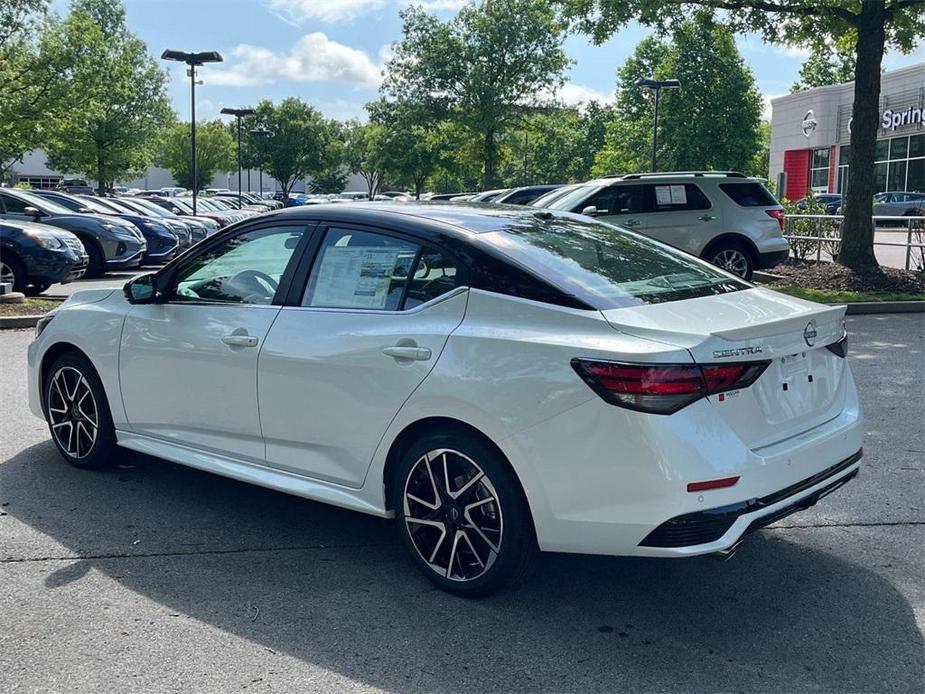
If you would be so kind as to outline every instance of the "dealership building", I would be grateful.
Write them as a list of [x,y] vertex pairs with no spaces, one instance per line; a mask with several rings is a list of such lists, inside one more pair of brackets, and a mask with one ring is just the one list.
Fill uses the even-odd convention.
[[[770,180],[777,182],[782,195],[792,200],[801,198],[811,191],[844,193],[849,175],[848,162],[854,83],[819,87],[771,100]],[[882,73],[879,112],[880,124],[876,151],[875,180],[876,191],[925,191],[925,63]]]

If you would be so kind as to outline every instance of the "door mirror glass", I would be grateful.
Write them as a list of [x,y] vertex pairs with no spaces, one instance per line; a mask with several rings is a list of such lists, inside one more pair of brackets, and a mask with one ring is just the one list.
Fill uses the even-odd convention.
[[586,216],[595,217],[599,214],[596,206],[591,205],[584,208],[581,212],[581,214]]
[[124,287],[124,293],[128,301],[133,304],[150,303],[154,300],[156,293],[156,278],[154,274],[146,274],[129,281]]
[[33,206],[27,206],[23,208],[23,212],[25,215],[30,216],[34,218],[38,218],[42,216],[42,212],[37,208]]

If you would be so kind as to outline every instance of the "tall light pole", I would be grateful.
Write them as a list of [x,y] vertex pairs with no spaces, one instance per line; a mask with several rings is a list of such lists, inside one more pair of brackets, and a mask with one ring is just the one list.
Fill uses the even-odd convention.
[[188,73],[190,77],[191,93],[191,134],[192,178],[192,206],[194,216],[197,211],[198,179],[196,148],[196,127],[195,104],[196,67],[208,63],[223,62],[223,57],[217,51],[193,52],[187,52],[170,49],[166,49],[161,55],[161,59],[185,63],[189,66]]
[[234,116],[237,121],[237,158],[238,180],[238,204],[243,206],[242,199],[242,173],[241,150],[241,124],[242,118],[255,114],[256,112],[253,108],[247,107],[237,109],[231,108],[222,108],[220,113]]
[[636,86],[642,87],[654,91],[655,99],[653,125],[653,140],[651,160],[651,171],[656,172],[657,141],[658,139],[658,123],[660,92],[663,89],[676,89],[681,87],[680,81],[676,79],[663,80],[647,79],[643,78],[636,81]]
[[[251,136],[259,138],[264,138],[272,135],[272,131],[261,128],[249,130]],[[259,162],[259,186],[261,199],[263,194],[262,175],[262,159]]]

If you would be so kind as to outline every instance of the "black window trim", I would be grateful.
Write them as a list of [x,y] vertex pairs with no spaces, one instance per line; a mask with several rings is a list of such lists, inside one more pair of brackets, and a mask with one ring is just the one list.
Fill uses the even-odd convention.
[[[314,239],[317,229],[317,224],[298,218],[289,220],[283,217],[261,220],[256,223],[234,225],[207,239],[196,249],[196,253],[191,255],[183,254],[155,273],[155,284],[158,294],[162,297],[157,303],[173,305],[222,306],[271,308],[278,308],[283,305],[283,300],[290,290],[292,280],[298,264],[297,259],[304,255],[305,250]],[[195,262],[202,254],[210,252],[231,238],[257,231],[284,227],[302,228],[302,237],[291,255],[272,300],[269,304],[246,304],[239,302],[211,301],[180,301],[170,299],[168,291],[175,291],[177,274]]]
[[[418,234],[395,230],[389,227],[345,221],[321,221],[316,224],[311,244],[306,248],[294,272],[282,305],[287,308],[316,311],[401,315],[417,312],[469,289],[469,268],[465,263],[461,262],[459,256],[444,244]],[[381,235],[415,244],[418,248],[410,272],[415,270],[424,248],[429,247],[446,254],[456,265],[456,287],[450,291],[412,308],[404,309],[372,309],[364,308],[303,306],[302,301],[326,235],[331,229],[342,229]],[[402,292],[400,307],[404,304],[410,282],[406,282]]]

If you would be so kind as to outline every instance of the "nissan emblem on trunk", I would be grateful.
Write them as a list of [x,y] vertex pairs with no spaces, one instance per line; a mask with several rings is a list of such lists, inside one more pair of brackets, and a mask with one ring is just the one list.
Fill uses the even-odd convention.
[[814,320],[810,320],[807,324],[803,332],[804,340],[808,346],[812,347],[818,334],[816,329],[816,325]]

